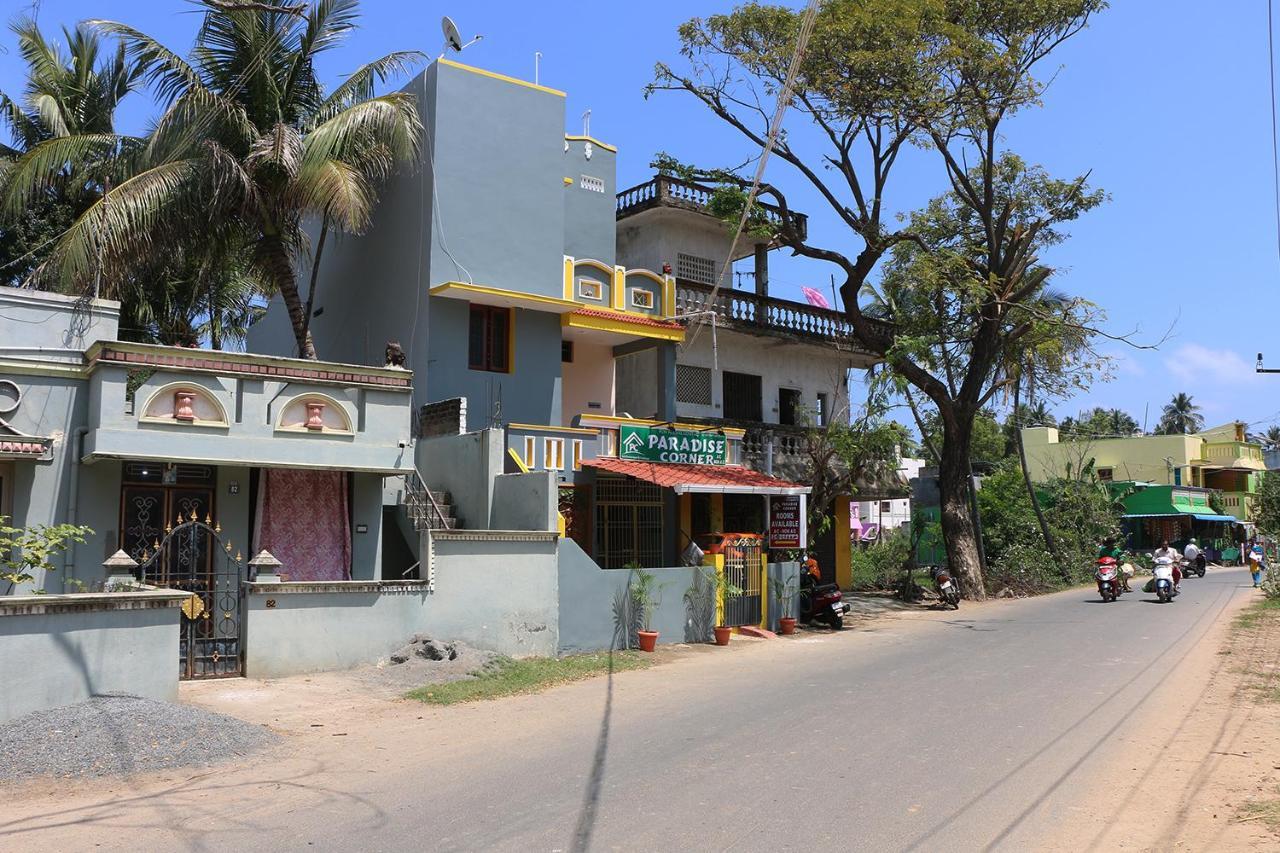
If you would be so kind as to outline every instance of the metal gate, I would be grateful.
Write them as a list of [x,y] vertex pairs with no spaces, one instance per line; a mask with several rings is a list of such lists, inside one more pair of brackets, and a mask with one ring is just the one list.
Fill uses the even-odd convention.
[[191,595],[182,603],[179,642],[179,672],[182,679],[230,677],[242,675],[241,620],[243,596],[244,558],[222,534],[221,527],[208,516],[202,521],[194,515],[186,518],[179,514],[176,525],[166,525],[163,538],[158,538],[143,552],[139,570],[142,582],[167,588],[189,591]]
[[723,613],[725,626],[760,625],[763,620],[763,553],[761,540],[741,538],[724,542],[723,549],[725,579],[727,583],[742,590],[738,595],[725,595]]

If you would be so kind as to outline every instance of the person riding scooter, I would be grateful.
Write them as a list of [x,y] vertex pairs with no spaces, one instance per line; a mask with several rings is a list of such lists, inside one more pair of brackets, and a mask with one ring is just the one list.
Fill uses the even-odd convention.
[[1098,554],[1098,562],[1109,558],[1117,565],[1120,584],[1120,592],[1131,592],[1130,582],[1135,570],[1131,563],[1124,562],[1124,551],[1116,543],[1114,539],[1107,538],[1100,547]]
[[1204,552],[1199,548],[1196,539],[1191,538],[1184,550],[1183,555],[1187,569],[1188,574],[1194,573],[1201,577],[1205,575],[1207,564],[1207,559]]
[[1180,592],[1179,584],[1182,577],[1179,554],[1170,545],[1167,539],[1163,539],[1160,547],[1153,553],[1153,560],[1158,563],[1169,562],[1172,573],[1174,595]]

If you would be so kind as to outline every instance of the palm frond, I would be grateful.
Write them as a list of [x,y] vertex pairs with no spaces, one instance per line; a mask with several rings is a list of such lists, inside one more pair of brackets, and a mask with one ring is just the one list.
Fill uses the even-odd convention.
[[337,160],[330,160],[319,164],[310,164],[298,175],[293,196],[298,207],[328,217],[337,229],[351,233],[359,233],[368,227],[375,201],[375,193],[363,174],[356,168]]
[[119,39],[135,62],[134,72],[149,85],[154,86],[156,95],[162,104],[167,105],[189,89],[203,86],[204,82],[198,72],[179,55],[170,50],[153,38],[126,24],[103,19],[87,20],[86,25]]
[[135,257],[146,257],[159,223],[175,208],[175,203],[200,175],[204,163],[194,158],[161,164],[129,179],[90,206],[57,241],[50,257],[36,273],[37,280],[56,283],[63,290],[77,291],[90,281],[102,261],[115,263]]
[[369,99],[346,108],[314,128],[305,138],[303,164],[317,163],[333,159],[342,160],[355,155],[358,146],[368,144],[376,140],[388,148],[398,162],[416,162],[420,147],[422,129],[414,97],[405,93],[393,93]]
[[103,160],[120,145],[122,137],[111,134],[94,134],[89,135],[58,137],[41,142],[18,159],[7,176],[3,197],[0,201],[0,220],[8,220],[22,213],[31,203],[34,195],[55,185],[62,171],[70,165],[90,166]]
[[350,105],[374,97],[376,85],[382,84],[392,78],[407,74],[429,59],[422,51],[411,50],[393,52],[366,64],[355,71],[326,98],[317,111],[314,123],[318,124],[329,119]]

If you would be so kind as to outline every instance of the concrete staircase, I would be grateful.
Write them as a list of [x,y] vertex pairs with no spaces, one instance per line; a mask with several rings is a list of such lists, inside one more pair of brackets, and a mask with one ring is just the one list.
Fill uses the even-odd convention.
[[462,521],[458,518],[449,493],[445,491],[429,490],[416,471],[405,476],[404,506],[415,531],[419,533],[428,530],[453,530],[462,528]]

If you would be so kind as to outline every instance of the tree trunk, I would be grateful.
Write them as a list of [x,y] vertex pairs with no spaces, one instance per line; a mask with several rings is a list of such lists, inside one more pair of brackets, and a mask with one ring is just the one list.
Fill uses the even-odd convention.
[[318,358],[306,327],[306,313],[300,295],[292,262],[288,252],[282,241],[277,238],[267,237],[266,258],[283,299],[295,336],[299,357],[314,360]]
[[310,325],[313,315],[313,309],[318,279],[318,271],[321,261],[329,228],[327,215],[323,220],[322,228],[312,266],[304,316],[303,339],[313,346],[310,330]]
[[939,480],[941,526],[950,569],[960,582],[967,597],[977,600],[986,599],[985,582],[979,558],[977,537],[970,508],[969,491],[970,487],[969,462],[971,431],[947,424],[950,419],[944,415],[944,440],[940,449]]
[[1051,532],[1036,493],[1029,471],[1022,434],[1021,426],[1018,422],[1019,414],[1019,400],[1020,380],[1014,384],[1013,401],[1013,416],[1015,421],[1016,443],[1022,473],[1031,504],[1048,551],[1059,565],[1063,572],[1064,578],[1069,579],[1070,574],[1061,563]]

